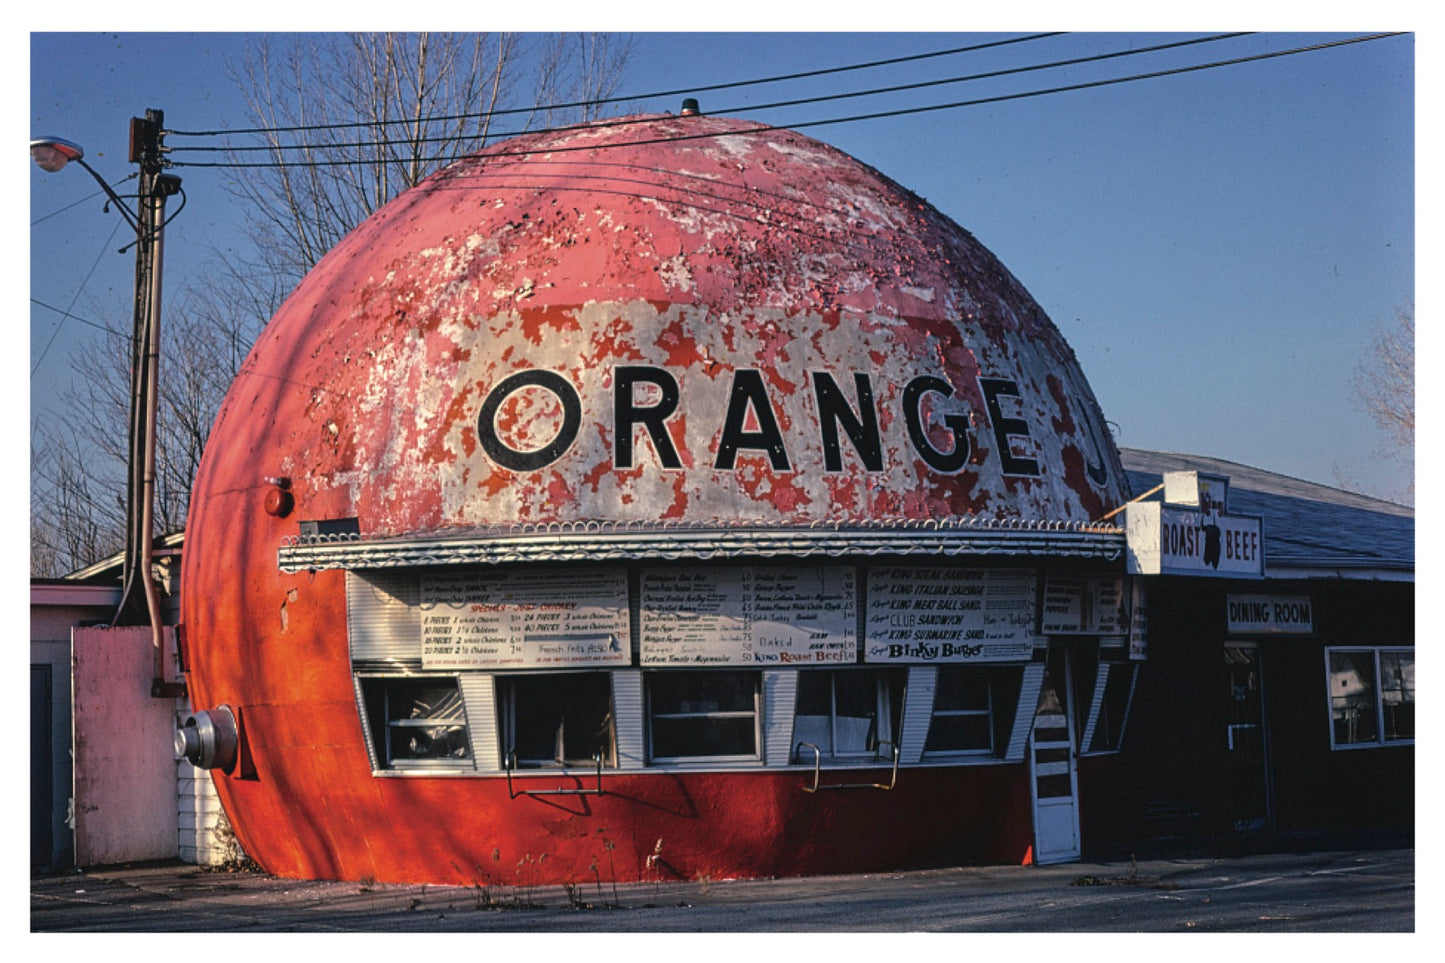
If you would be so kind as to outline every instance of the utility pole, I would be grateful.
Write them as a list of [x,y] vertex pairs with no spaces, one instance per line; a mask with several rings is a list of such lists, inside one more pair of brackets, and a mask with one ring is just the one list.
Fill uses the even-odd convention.
[[160,602],[152,571],[160,340],[161,282],[166,199],[180,191],[180,178],[164,172],[163,111],[148,108],[145,118],[132,118],[130,132],[130,161],[140,166],[137,224],[127,494],[127,523],[122,595],[114,625],[151,625],[157,652],[154,690],[166,684],[162,678]]

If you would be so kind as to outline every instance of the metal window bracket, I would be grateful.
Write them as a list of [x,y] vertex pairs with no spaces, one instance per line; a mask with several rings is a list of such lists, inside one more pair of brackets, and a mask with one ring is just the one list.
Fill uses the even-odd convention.
[[892,790],[896,786],[900,755],[899,747],[893,742],[879,742],[879,749],[886,745],[891,750],[892,760],[891,778],[887,784],[877,783],[854,783],[820,784],[821,768],[821,751],[817,745],[809,743],[798,743],[797,750],[810,749],[814,756],[812,785],[801,786],[804,792],[815,793],[821,790],[876,789],[886,791]]
[[514,790],[512,775],[516,767],[516,750],[511,748],[506,755],[506,763],[505,768],[510,799],[516,799],[519,795],[536,796],[565,795],[604,795],[601,778],[603,765],[603,755],[600,751],[593,754],[592,758],[596,763],[596,789],[561,787],[543,790]]

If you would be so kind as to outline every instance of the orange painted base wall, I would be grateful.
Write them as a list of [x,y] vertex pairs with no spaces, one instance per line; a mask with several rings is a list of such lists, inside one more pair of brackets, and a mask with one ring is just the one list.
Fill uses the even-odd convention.
[[[1025,765],[903,769],[893,790],[859,789],[804,792],[813,775],[805,766],[794,772],[718,772],[605,774],[602,795],[510,796],[505,777],[375,777],[362,756],[354,770],[341,777],[309,762],[313,748],[273,749],[258,755],[252,777],[216,775],[220,792],[246,851],[268,872],[288,877],[489,886],[767,877],[872,872],[947,865],[1023,863],[1032,833]],[[514,789],[548,789],[580,782],[554,775],[516,778]],[[888,781],[887,770],[824,774],[822,782]],[[595,788],[595,776],[579,783]]]

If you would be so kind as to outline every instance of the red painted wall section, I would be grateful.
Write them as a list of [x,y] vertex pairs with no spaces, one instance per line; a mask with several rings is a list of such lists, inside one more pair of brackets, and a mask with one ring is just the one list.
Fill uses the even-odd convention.
[[[182,586],[185,659],[194,706],[237,705],[256,771],[217,780],[241,842],[268,870],[286,875],[475,882],[478,865],[502,872],[546,841],[553,879],[587,880],[590,859],[610,853],[633,879],[658,838],[678,875],[742,876],[1019,858],[1027,845],[1027,783],[1018,766],[972,767],[962,799],[956,770],[917,770],[895,793],[807,795],[797,774],[617,775],[607,797],[570,803],[583,813],[507,797],[504,780],[377,778],[370,774],[351,681],[342,572],[281,574],[276,550],[302,519],[357,518],[363,538],[503,530],[519,524],[585,521],[767,526],[862,519],[1014,518],[1085,523],[1125,499],[1125,479],[1092,393],[1066,342],[1022,286],[962,228],[879,173],[814,139],[722,117],[666,116],[516,138],[459,162],[388,204],[332,250],[294,292],[258,340],[221,409],[193,487]],[[670,468],[643,424],[632,425],[632,463],[620,463],[616,372],[626,365],[667,374],[678,392],[663,428],[680,465]],[[871,388],[881,466],[872,468],[844,434],[828,471],[816,375],[830,374],[850,411],[862,410],[855,375]],[[999,414],[1028,427],[1002,442],[1039,465],[1036,475],[1009,474],[980,378],[1006,381]],[[577,401],[573,432],[564,395],[537,384],[494,399],[502,380],[524,371],[557,374]],[[944,472],[923,463],[908,418],[940,454],[967,440],[967,464]],[[261,510],[269,476],[289,477],[297,508],[283,519]],[[718,457],[740,389],[747,396],[733,437],[744,441],[728,466]],[[626,402],[642,412],[666,401],[658,384],[639,384]],[[487,440],[535,459],[535,467],[508,467],[487,454]],[[907,386],[924,377],[939,385],[908,404]],[[772,416],[777,452],[752,441]]]
[[[1028,787],[1017,766],[978,766],[961,779],[958,770],[926,769],[907,772],[893,791],[802,792],[811,772],[606,775],[607,795],[509,799],[504,779],[382,779],[362,771],[338,782],[331,768],[316,764],[297,758],[253,781],[223,779],[228,804],[247,814],[257,842],[269,873],[300,878],[372,879],[454,885],[593,882],[591,863],[596,860],[604,883],[654,879],[647,860],[662,840],[659,879],[745,878],[887,871],[907,867],[1021,863],[1032,841]],[[337,785],[301,807],[304,819],[282,802],[287,792],[309,798],[323,776]],[[561,780],[555,777],[527,783],[549,789]],[[535,864],[517,874],[525,858]]]

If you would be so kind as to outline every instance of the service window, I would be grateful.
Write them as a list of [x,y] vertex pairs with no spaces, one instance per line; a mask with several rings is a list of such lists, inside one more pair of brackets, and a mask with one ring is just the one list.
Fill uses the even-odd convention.
[[1414,704],[1415,678],[1413,649],[1359,648],[1331,648],[1326,650],[1327,680],[1331,719],[1331,743],[1333,748],[1366,747],[1414,741]]
[[1138,668],[1136,664],[1125,662],[1115,662],[1102,665],[1107,672],[1102,694],[1097,703],[1097,715],[1092,721],[1092,735],[1086,751],[1092,753],[1120,751]]
[[932,715],[924,749],[924,755],[999,755],[1003,752],[1018,701],[1022,675],[1021,667],[941,666],[938,670]]
[[401,769],[473,768],[468,727],[456,676],[408,676],[403,677],[364,677],[360,680],[374,754],[380,769]]
[[508,676],[498,677],[499,710],[505,758],[518,768],[554,767],[572,765],[595,765],[598,754],[606,766],[615,765],[613,719],[610,677],[606,672],[587,672]]
[[1092,754],[1117,752],[1121,749],[1123,736],[1138,669],[1137,663],[1125,660],[1121,648],[1104,649],[1094,640],[1075,640],[1069,675],[1073,683],[1075,743],[1081,753]]
[[795,762],[810,762],[814,758],[808,747],[815,747],[820,755],[836,759],[852,757],[875,758],[884,746],[895,744],[899,734],[904,674],[896,671],[848,669],[844,670],[799,670],[793,736]]
[[650,758],[654,761],[753,761],[759,759],[759,696],[761,673],[754,671],[658,671],[645,674]]

